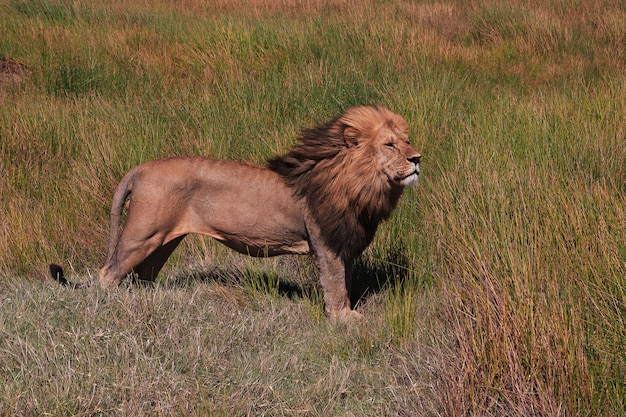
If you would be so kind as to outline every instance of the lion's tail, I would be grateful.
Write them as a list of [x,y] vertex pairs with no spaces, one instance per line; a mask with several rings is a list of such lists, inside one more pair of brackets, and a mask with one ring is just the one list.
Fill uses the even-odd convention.
[[137,167],[126,174],[119,184],[114,194],[112,201],[110,217],[110,226],[108,247],[107,262],[111,261],[115,255],[121,232],[123,211],[128,197],[131,193],[137,173]]
[[50,264],[49,267],[50,272],[53,278],[58,281],[61,285],[69,287],[73,289],[78,289],[85,288],[89,287],[95,283],[95,279],[80,283],[75,283],[68,281],[64,275],[63,269],[59,265],[55,264]]
[[[120,236],[123,212],[126,201],[132,190],[136,174],[136,169],[133,169],[124,177],[118,186],[113,198],[110,219],[111,219],[108,249],[108,260],[115,256],[116,249]],[[76,289],[85,288],[94,284],[97,278],[81,283],[74,283],[68,280],[64,275],[62,267],[56,264],[50,264],[49,269],[52,277],[62,285]]]

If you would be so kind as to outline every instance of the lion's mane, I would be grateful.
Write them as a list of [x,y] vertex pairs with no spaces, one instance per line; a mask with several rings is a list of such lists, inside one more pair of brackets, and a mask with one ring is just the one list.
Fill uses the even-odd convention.
[[297,196],[305,200],[309,210],[322,231],[323,237],[329,248],[346,259],[358,256],[370,243],[380,222],[387,219],[397,203],[402,191],[400,186],[392,184],[378,166],[371,145],[381,127],[385,126],[393,130],[407,130],[406,121],[383,107],[371,106],[361,106],[348,109],[345,113],[320,126],[304,130],[297,144],[285,155],[272,158],[268,162],[268,168],[281,175]]

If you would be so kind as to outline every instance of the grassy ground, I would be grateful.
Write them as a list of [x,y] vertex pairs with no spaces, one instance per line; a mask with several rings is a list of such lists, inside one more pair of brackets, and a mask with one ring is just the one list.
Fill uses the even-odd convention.
[[[479,415],[620,416],[626,414],[626,11],[623,1],[352,1],[348,0],[219,2],[6,0],[0,2],[0,295],[0,415]],[[48,262],[60,262],[79,280],[95,273],[104,258],[111,191],[127,169],[142,161],[177,154],[200,154],[258,162],[291,146],[301,129],[326,120],[350,105],[380,103],[405,116],[410,125],[414,143],[424,156],[421,183],[406,193],[399,208],[355,267],[363,290],[370,289],[360,304],[368,323],[349,328],[326,322],[313,268],[305,258],[247,260],[199,237],[186,240],[165,269],[161,284],[154,289],[70,292],[44,278]]]

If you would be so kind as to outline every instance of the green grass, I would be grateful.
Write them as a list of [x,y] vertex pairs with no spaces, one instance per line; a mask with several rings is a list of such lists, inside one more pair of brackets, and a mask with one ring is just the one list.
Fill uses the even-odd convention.
[[[362,2],[323,0],[310,2],[268,1],[175,2],[0,0],[0,327],[0,415],[461,415],[544,415],[618,416],[626,414],[626,219],[626,7],[619,1],[548,2],[496,1]],[[47,263],[59,261],[76,280],[95,274],[105,256],[110,196],[126,170],[143,161],[178,154],[197,154],[257,162],[289,148],[301,129],[326,120],[351,105],[367,103],[386,105],[409,120],[413,142],[423,155],[421,183],[406,192],[398,209],[356,265],[361,310],[368,319],[364,326],[346,327],[326,322],[314,266],[305,258],[247,259],[203,238],[188,238],[169,262],[156,289],[66,291],[47,279]]]

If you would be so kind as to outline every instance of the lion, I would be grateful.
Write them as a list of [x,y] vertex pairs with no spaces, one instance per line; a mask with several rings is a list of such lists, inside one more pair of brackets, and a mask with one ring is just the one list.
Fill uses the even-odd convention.
[[[167,158],[144,163],[133,168],[121,180],[112,199],[109,245],[105,265],[100,269],[97,280],[104,286],[118,286],[129,273],[135,273],[140,281],[153,281],[171,254],[187,234],[196,233],[208,236],[241,253],[258,257],[292,254],[309,254],[315,259],[324,296],[325,311],[329,317],[344,320],[362,317],[350,306],[352,263],[370,244],[380,223],[389,217],[406,187],[419,181],[421,155],[409,143],[407,122],[399,115],[379,106],[353,106],[323,125],[303,131],[298,143],[287,154],[269,159],[266,166],[197,156]],[[92,284],[73,284],[66,279],[61,268],[53,263],[49,271],[61,284],[77,287]],[[126,218],[122,227],[123,210],[126,206]]]

